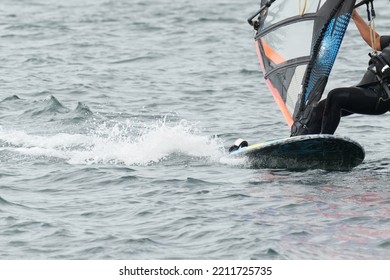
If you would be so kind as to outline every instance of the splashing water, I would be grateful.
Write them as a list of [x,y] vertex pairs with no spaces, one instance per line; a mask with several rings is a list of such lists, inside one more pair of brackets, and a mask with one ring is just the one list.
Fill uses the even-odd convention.
[[117,122],[106,122],[97,125],[86,134],[74,134],[62,133],[47,136],[31,135],[21,131],[8,130],[0,127],[0,145],[6,150],[34,157],[42,156],[62,159],[71,164],[95,164],[99,163],[108,164],[145,165],[159,162],[174,154],[179,154],[193,157],[206,158],[212,161],[217,161],[224,154],[224,148],[221,140],[216,137],[205,136],[200,134],[195,125],[183,120],[174,124],[167,123],[165,118],[150,125],[146,125],[141,129],[137,129],[133,121]]

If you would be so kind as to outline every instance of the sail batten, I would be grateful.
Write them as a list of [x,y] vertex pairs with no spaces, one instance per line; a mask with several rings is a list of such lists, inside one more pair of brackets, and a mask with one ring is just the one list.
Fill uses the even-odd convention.
[[300,15],[295,16],[287,18],[286,19],[272,25],[258,32],[255,38],[256,39],[263,36],[272,31],[281,27],[281,26],[285,26],[291,24],[297,23],[297,22],[314,20],[316,18],[316,14],[314,13],[309,13],[311,14],[306,14],[302,16]]

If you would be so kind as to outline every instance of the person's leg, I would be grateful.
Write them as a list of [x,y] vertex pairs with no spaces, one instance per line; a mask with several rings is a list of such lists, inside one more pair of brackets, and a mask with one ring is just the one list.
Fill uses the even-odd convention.
[[377,106],[382,94],[381,90],[374,90],[370,88],[354,87],[349,87],[347,88],[337,88],[329,92],[326,103],[323,116],[321,134],[334,134],[339,124],[341,116],[345,116],[352,113],[367,114],[372,115],[385,113],[388,109],[388,106]]
[[313,110],[311,116],[311,118],[308,124],[307,125],[307,134],[320,134],[321,130],[323,115],[325,107],[326,99],[325,99],[321,101],[320,101]]
[[[320,134],[322,126],[323,118],[326,102],[327,99],[322,99],[318,104],[313,110],[310,122],[307,126],[308,133],[306,134]],[[343,110],[341,110],[341,117],[352,115],[354,113]]]

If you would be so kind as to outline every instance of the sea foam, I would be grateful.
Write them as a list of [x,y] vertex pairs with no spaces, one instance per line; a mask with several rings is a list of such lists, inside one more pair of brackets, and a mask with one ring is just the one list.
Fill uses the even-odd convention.
[[34,135],[21,131],[11,130],[0,127],[0,145],[5,149],[25,155],[36,157],[53,157],[62,159],[71,164],[94,164],[101,163],[105,164],[146,165],[156,163],[164,160],[173,154],[180,154],[191,157],[206,158],[212,161],[217,161],[224,153],[224,148],[222,142],[218,137],[203,135],[195,125],[183,120],[175,123],[168,123],[164,120],[158,120],[150,124],[143,124],[141,128],[132,121],[124,122],[105,122],[88,129],[85,134],[58,133],[54,135]]

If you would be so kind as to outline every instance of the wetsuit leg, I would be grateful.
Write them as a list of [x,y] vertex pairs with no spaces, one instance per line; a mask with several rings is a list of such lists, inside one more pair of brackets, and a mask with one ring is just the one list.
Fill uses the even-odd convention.
[[321,130],[323,115],[325,107],[326,100],[323,100],[319,102],[313,110],[311,116],[310,122],[307,126],[307,134],[320,134]]
[[333,134],[337,128],[339,124],[341,116],[343,116],[355,113],[373,115],[378,115],[387,112],[390,108],[390,100],[383,101],[383,91],[378,87],[374,88],[356,87],[351,87],[347,88],[337,88],[329,92],[324,110],[321,133],[326,134]]
[[[319,134],[321,133],[323,118],[326,102],[327,99],[322,99],[318,104],[313,111],[311,121],[310,119],[310,123],[308,126],[308,134]],[[341,110],[341,117],[347,116],[353,114],[352,112],[344,111],[346,110]]]

